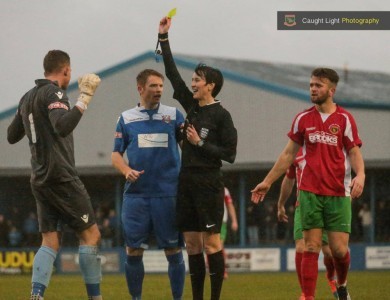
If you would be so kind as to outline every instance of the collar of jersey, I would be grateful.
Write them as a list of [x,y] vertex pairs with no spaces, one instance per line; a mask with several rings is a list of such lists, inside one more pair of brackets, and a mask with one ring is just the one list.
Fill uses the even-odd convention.
[[140,103],[138,103],[136,109],[140,111],[141,112],[155,111],[156,113],[158,112],[160,107],[160,103],[158,103],[158,107],[154,109],[147,109],[143,106],[140,105]]

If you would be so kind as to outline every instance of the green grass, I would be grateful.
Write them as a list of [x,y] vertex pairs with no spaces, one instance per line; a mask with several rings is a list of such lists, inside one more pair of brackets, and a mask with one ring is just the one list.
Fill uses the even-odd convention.
[[[229,277],[224,283],[221,300],[242,300],[273,299],[290,300],[298,299],[299,292],[296,274],[292,272],[286,273],[231,273]],[[353,300],[390,299],[390,271],[364,271],[360,272],[350,272],[348,287]],[[80,275],[53,275],[50,285],[45,294],[45,300],[62,300],[66,299],[79,300],[86,300],[85,289]],[[0,299],[24,300],[28,298],[30,290],[30,275],[0,275]],[[143,300],[171,300],[168,275],[160,274],[147,274],[144,281],[143,294]],[[117,275],[104,275],[101,288],[105,300],[118,299],[130,299],[125,281],[124,273]],[[333,299],[325,279],[325,274],[321,272],[318,279],[317,286],[316,300]],[[191,299],[191,289],[188,275],[187,275],[183,300]],[[206,284],[205,299],[209,299],[209,281],[206,277]]]

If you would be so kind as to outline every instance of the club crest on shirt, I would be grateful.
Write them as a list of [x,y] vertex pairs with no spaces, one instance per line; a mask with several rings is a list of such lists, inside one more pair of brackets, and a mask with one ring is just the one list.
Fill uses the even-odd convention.
[[206,139],[207,135],[208,137],[209,129],[205,128],[201,128],[200,133],[201,140],[202,138],[203,140]]
[[329,131],[333,134],[337,134],[340,130],[340,126],[337,124],[331,124],[329,127]]
[[169,124],[171,121],[171,116],[169,115],[162,115],[162,121]]

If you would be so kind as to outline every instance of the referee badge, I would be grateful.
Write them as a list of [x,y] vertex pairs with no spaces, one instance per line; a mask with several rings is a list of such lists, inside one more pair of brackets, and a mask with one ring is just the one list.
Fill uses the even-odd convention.
[[209,131],[209,129],[205,128],[201,128],[200,133],[200,138],[204,140],[205,139],[207,138]]

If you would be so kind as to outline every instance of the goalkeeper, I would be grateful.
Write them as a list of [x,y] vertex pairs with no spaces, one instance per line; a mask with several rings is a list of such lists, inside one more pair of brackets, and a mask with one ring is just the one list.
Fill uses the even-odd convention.
[[44,293],[49,284],[54,262],[60,247],[61,231],[61,225],[67,223],[78,235],[80,243],[79,250],[79,259],[80,267],[87,289],[88,299],[98,300],[103,298],[100,293],[101,265],[100,260],[97,255],[100,237],[89,195],[79,177],[75,167],[73,136],[72,132],[76,127],[93,96],[100,82],[100,78],[94,74],[87,74],[79,79],[80,94],[75,106],[71,108],[66,92],[71,78],[71,67],[69,55],[61,50],[51,50],[46,55],[43,62],[45,79],[35,80],[36,86],[27,92],[20,100],[16,114],[8,129],[7,137],[10,144],[18,143],[26,134],[28,139],[31,153],[32,174],[30,179],[32,191],[36,201],[39,223],[39,229],[42,235],[42,244],[35,256],[33,266],[31,299],[43,299]]

